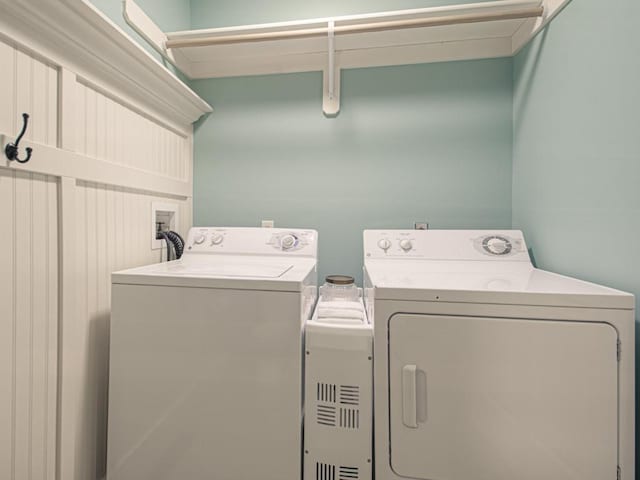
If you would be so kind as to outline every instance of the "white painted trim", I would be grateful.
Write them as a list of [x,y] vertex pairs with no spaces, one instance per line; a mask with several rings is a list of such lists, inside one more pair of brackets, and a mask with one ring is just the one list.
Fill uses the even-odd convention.
[[190,134],[191,124],[184,125],[184,128],[179,128],[173,125],[155,117],[142,108],[140,105],[131,103],[118,97],[117,95],[100,85],[86,78],[77,76],[77,82],[90,88],[113,100],[139,115],[153,122],[183,138],[187,138]]
[[[3,158],[0,166],[21,170],[71,178],[155,193],[163,195],[172,195],[183,198],[192,197],[192,186],[191,181],[181,181],[127,166],[120,165],[41,144],[23,140],[20,148],[33,147],[33,154],[31,160],[25,164],[20,164]],[[13,141],[11,136],[4,134],[0,134],[0,144],[3,148],[9,142]]]
[[75,137],[76,107],[75,102],[77,94],[77,76],[72,72],[62,67],[59,71],[59,79],[58,88],[59,92],[58,105],[58,147],[70,151],[75,151]]
[[59,200],[58,204],[59,224],[59,322],[58,349],[57,447],[56,463],[58,480],[76,478],[76,428],[78,412],[78,389],[83,383],[80,373],[82,357],[78,335],[81,330],[78,323],[77,301],[74,293],[77,287],[76,264],[75,260],[76,252],[75,246],[76,238],[75,218],[76,212],[76,179],[62,176],[59,185]]
[[0,0],[0,38],[27,51],[34,51],[47,58],[49,63],[69,70],[88,80],[100,85],[117,96],[162,119],[176,128],[183,128],[204,114],[212,111],[211,107],[149,53],[86,0],[62,0],[52,1],[30,0]]

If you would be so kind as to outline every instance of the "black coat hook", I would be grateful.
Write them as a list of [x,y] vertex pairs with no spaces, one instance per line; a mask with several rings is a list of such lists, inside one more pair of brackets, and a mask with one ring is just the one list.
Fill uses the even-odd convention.
[[19,144],[26,131],[28,124],[29,115],[27,113],[23,113],[23,125],[22,129],[15,142],[7,144],[5,148],[5,154],[10,161],[16,161],[19,163],[24,163],[28,162],[31,158],[32,152],[32,148],[28,147],[26,149],[27,157],[24,159],[18,159],[18,152]]

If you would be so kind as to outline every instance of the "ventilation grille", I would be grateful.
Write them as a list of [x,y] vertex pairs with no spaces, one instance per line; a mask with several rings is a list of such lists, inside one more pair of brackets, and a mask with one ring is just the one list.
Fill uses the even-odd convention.
[[316,480],[336,480],[336,466],[331,464],[322,463],[316,462]]
[[334,384],[321,383],[317,383],[317,400],[322,402],[326,402],[335,403],[336,401],[336,385]]
[[339,390],[340,394],[340,403],[347,405],[359,405],[359,386],[341,385]]
[[358,467],[354,467],[340,466],[339,469],[339,480],[354,480],[359,479],[359,471]]
[[317,423],[321,425],[335,427],[350,429],[359,429],[359,408],[341,407],[338,409],[337,404],[353,406],[358,407],[360,398],[359,390],[359,386],[355,385],[340,385],[318,382],[317,385]]
[[322,425],[336,427],[336,407],[327,405],[317,405],[317,423]]
[[339,426],[343,428],[354,429],[359,429],[359,409],[347,408],[340,408],[339,421]]
[[338,469],[338,476],[336,479],[336,466],[332,464],[316,462],[316,480],[359,480],[359,467],[339,466]]

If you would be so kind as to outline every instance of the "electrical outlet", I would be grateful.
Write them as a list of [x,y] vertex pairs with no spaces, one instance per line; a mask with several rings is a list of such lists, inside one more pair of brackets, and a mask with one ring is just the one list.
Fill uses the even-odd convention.
[[275,222],[272,220],[262,220],[261,223],[261,227],[264,228],[272,228],[275,226]]
[[426,222],[415,222],[414,225],[414,229],[417,230],[428,230],[429,228],[429,224]]

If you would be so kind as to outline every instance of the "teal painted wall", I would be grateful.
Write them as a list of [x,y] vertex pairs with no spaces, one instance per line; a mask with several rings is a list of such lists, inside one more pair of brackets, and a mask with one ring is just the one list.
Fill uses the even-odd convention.
[[318,228],[320,237],[320,274],[337,273],[353,274],[360,280],[362,264],[362,230],[368,228],[410,228],[415,220],[428,220],[433,227],[458,228],[509,227],[511,223],[512,83],[511,59],[352,70],[343,71],[341,112],[336,119],[326,119],[321,112],[322,74],[316,73],[194,81],[193,88],[215,107],[215,112],[197,126],[195,137],[194,213],[195,225],[259,225],[261,219],[274,219],[277,226]]
[[636,0],[617,0],[614,8],[607,8],[604,15],[602,0],[578,0],[571,3],[543,34],[515,59],[513,225],[524,230],[541,267],[625,290],[640,296],[640,135],[640,30],[636,27],[640,14],[640,3]]
[[191,23],[193,29],[284,21],[378,12],[383,11],[450,5],[466,3],[481,3],[493,0],[341,0],[246,0],[242,2],[235,0],[191,0]]
[[432,7],[446,5],[455,5],[463,3],[478,3],[487,2],[492,0],[349,0],[309,0],[305,1],[295,0],[246,0],[239,4],[237,0],[191,0],[191,22],[192,28],[201,28],[224,27],[231,25],[243,25],[255,23],[264,23],[350,15],[416,8]]

